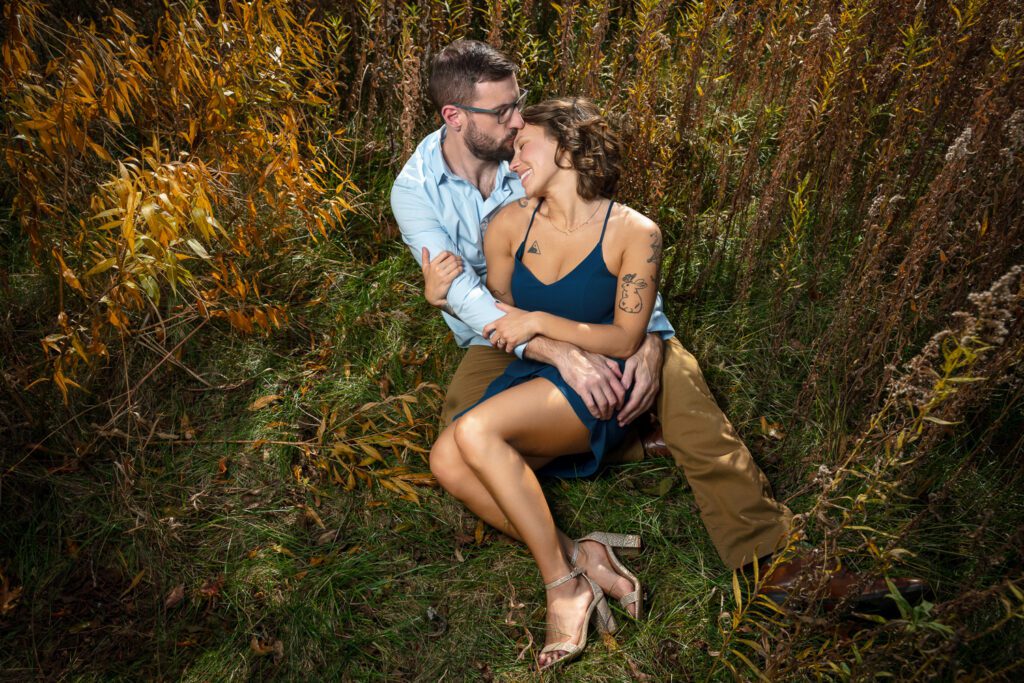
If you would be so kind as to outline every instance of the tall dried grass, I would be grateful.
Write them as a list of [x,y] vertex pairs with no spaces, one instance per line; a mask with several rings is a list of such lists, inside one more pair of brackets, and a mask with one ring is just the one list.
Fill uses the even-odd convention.
[[[940,475],[928,469],[928,456],[955,436],[980,454],[1020,424],[1021,292],[1024,198],[1024,6],[1017,0],[892,1],[856,0],[840,5],[791,0],[758,3],[578,0],[557,3],[517,0],[352,3],[222,2],[217,12],[175,9],[160,20],[153,40],[142,40],[129,16],[115,11],[102,26],[57,25],[37,0],[19,0],[6,6],[2,83],[6,190],[39,268],[53,274],[60,301],[45,345],[52,379],[65,390],[81,377],[80,364],[102,361],[107,340],[176,315],[194,321],[221,314],[242,331],[283,322],[288,302],[260,283],[268,257],[301,233],[313,238],[342,223],[352,188],[337,130],[344,123],[362,148],[384,153],[396,171],[419,137],[439,123],[421,102],[427,64],[441,46],[463,35],[492,40],[522,63],[521,82],[538,96],[582,93],[598,99],[618,122],[630,148],[620,199],[658,218],[666,238],[662,293],[678,313],[722,300],[764,311],[775,351],[796,340],[811,349],[793,381],[804,387],[794,413],[847,415],[845,447],[812,449],[790,468],[816,471],[817,501],[805,518],[807,532],[823,554],[848,558],[874,574],[894,572],[911,556],[903,541],[924,522],[950,514],[941,504],[961,474],[976,464],[973,454]],[[933,609],[848,638],[810,613],[795,621],[738,599],[722,662],[738,674],[868,676],[890,667],[908,676],[952,669],[958,650],[1020,615],[1019,545],[972,547],[1003,559],[995,570],[974,574]],[[1001,458],[1019,482],[1020,439]],[[910,518],[894,504],[913,490]],[[22,392],[35,376],[18,376]]]

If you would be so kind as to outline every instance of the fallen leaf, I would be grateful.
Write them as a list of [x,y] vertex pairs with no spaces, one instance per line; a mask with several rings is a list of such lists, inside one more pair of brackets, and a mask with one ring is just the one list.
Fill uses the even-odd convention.
[[14,610],[18,599],[23,591],[22,587],[9,588],[5,578],[0,586],[0,615],[5,615]]
[[283,398],[281,395],[275,395],[269,395],[258,398],[249,405],[248,410],[251,411],[256,411],[262,409]]
[[320,546],[332,543],[336,540],[339,534],[339,530],[336,529],[323,532],[318,537],[316,541],[316,545]]
[[218,595],[225,581],[225,576],[220,576],[214,579],[207,579],[198,591],[200,595],[208,599],[213,599]]
[[264,656],[270,654],[273,650],[272,644],[264,644],[255,636],[253,636],[250,642],[250,647],[253,653],[259,656]]
[[326,527],[319,514],[313,509],[307,506],[302,506],[304,510],[305,517],[313,522],[322,529],[325,529]]
[[279,544],[274,544],[276,545],[270,546],[270,550],[272,550],[278,553],[294,558],[295,554],[291,551],[283,546]]
[[128,587],[123,591],[119,597],[119,599],[123,599],[126,595],[136,588],[145,574],[145,569],[138,572],[133,579]]
[[184,582],[174,587],[168,594],[165,599],[164,608],[166,609],[170,609],[176,606],[182,602],[185,596],[185,591]]
[[474,538],[476,545],[482,544],[484,537],[484,524],[482,520],[478,520],[475,529],[474,534]]
[[760,416],[760,425],[762,434],[767,437],[777,440],[782,440],[785,436],[785,434],[780,423],[769,422],[765,416]]

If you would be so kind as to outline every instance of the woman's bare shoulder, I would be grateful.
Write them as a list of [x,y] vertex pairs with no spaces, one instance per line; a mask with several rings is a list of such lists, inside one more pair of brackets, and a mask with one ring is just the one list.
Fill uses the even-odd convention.
[[659,227],[652,219],[624,204],[616,203],[612,213],[612,219],[617,219],[617,224],[624,237],[631,238],[641,235],[648,236],[653,232],[660,233]]
[[524,231],[532,213],[537,204],[537,200],[523,197],[506,204],[495,213],[488,224],[488,232],[496,228],[503,233],[513,234],[517,231]]

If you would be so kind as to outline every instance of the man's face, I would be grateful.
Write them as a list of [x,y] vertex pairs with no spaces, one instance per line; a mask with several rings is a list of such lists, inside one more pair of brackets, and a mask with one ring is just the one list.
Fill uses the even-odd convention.
[[[524,125],[521,113],[516,109],[500,124],[496,115],[480,113],[465,112],[468,120],[465,132],[466,146],[473,155],[482,160],[498,162],[511,160],[514,152],[513,145],[516,134]],[[515,77],[510,77],[501,81],[477,83],[475,87],[475,97],[472,106],[485,109],[498,109],[516,101],[520,93]]]

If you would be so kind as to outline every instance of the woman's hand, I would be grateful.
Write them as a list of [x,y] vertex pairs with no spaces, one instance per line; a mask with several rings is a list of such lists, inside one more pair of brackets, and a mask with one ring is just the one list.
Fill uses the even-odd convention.
[[463,269],[461,257],[444,250],[431,261],[428,249],[424,246],[421,251],[422,262],[421,267],[425,282],[424,294],[427,301],[433,306],[443,308],[447,302],[447,294],[452,281],[461,274]]
[[483,329],[484,336],[494,347],[512,353],[517,346],[528,341],[540,332],[540,315],[534,312],[527,312],[510,305],[500,302],[496,302],[496,306],[507,314],[486,325]]

